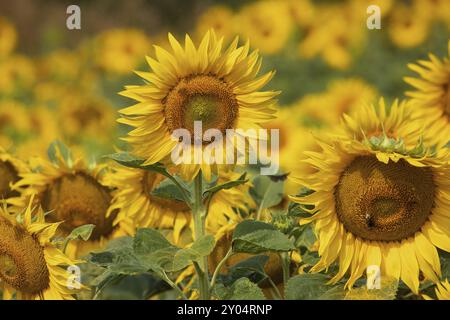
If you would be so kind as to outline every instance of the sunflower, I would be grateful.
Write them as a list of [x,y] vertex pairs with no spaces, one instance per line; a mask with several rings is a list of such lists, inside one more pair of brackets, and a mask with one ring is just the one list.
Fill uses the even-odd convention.
[[408,67],[419,74],[420,78],[407,77],[403,78],[406,82],[414,87],[417,91],[409,91],[405,93],[412,99],[412,103],[419,113],[427,128],[425,132],[425,139],[434,144],[446,144],[450,139],[450,63],[449,59],[450,55],[450,40],[448,43],[448,57],[441,60],[432,54],[429,55],[430,60],[421,60],[416,64],[409,64]]
[[32,216],[32,197],[23,215],[19,214],[13,215],[4,208],[0,208],[0,285],[3,289],[3,299],[10,299],[14,298],[19,299],[36,299],[65,300],[72,299],[77,290],[68,287],[70,274],[64,267],[76,265],[82,261],[71,260],[51,242],[60,223],[46,223],[42,209]]
[[26,202],[30,197],[34,197],[34,205],[40,205],[47,213],[47,219],[52,222],[62,222],[58,234],[66,237],[73,229],[83,225],[90,224],[96,225],[88,242],[72,241],[67,249],[69,255],[75,257],[82,256],[89,251],[102,247],[106,241],[122,234],[121,229],[113,226],[113,221],[116,215],[115,211],[107,217],[107,213],[112,199],[110,189],[103,184],[106,165],[87,164],[82,157],[77,157],[73,160],[71,155],[64,155],[60,148],[57,148],[56,157],[52,162],[39,157],[30,159],[30,164],[33,169],[32,172],[21,174],[21,179],[13,185],[13,189],[22,188],[21,193],[22,204]]
[[7,99],[0,101],[0,136],[4,137],[4,140],[2,142],[3,147],[8,148],[13,147],[13,143],[10,141],[12,140],[17,143],[22,141],[28,133],[30,128],[28,120],[28,115],[27,110],[23,104],[19,102],[14,100]]
[[[426,278],[436,282],[440,274],[440,264],[437,248],[450,251],[450,231],[449,226],[450,214],[450,168],[448,162],[448,154],[443,152],[435,153],[421,145],[409,150],[401,143],[402,139],[398,136],[387,136],[369,132],[370,128],[360,127],[366,138],[345,138],[338,136],[328,142],[317,139],[321,152],[307,152],[307,163],[317,169],[316,173],[298,178],[297,181],[316,192],[304,197],[290,197],[295,202],[306,205],[313,205],[312,216],[301,221],[302,224],[313,222],[319,241],[319,250],[320,260],[310,271],[317,272],[325,269],[335,262],[339,262],[339,271],[330,282],[336,284],[347,272],[349,276],[346,286],[351,288],[369,264],[380,266],[381,274],[390,278],[401,279],[413,292],[418,293],[420,271]],[[372,120],[380,123],[383,112],[376,112],[377,119]],[[389,117],[384,119],[383,123],[389,122]],[[397,129],[390,132],[398,133]]]
[[115,29],[109,30],[98,35],[95,44],[95,50],[96,63],[104,70],[112,74],[121,75],[126,74],[131,70],[136,68],[140,64],[144,62],[142,57],[150,51],[150,41],[146,35],[141,30],[129,28],[131,29]]
[[417,47],[425,41],[429,33],[430,25],[430,19],[426,11],[418,10],[414,7],[409,7],[405,5],[398,5],[389,17],[388,34],[392,42],[397,46],[401,48],[408,48]]
[[95,137],[95,139],[103,141],[109,139],[114,126],[114,110],[110,104],[103,98],[87,94],[72,94],[64,96],[58,107],[58,119],[65,135],[72,141],[80,141],[77,139],[88,137]]
[[225,6],[217,5],[208,8],[198,19],[196,28],[196,32],[200,37],[204,35],[208,30],[213,29],[218,36],[224,37],[225,41],[231,40],[235,32],[234,18],[233,13],[230,9]]
[[346,8],[334,5],[326,6],[321,5],[317,10],[321,13],[314,20],[314,22],[305,29],[299,47],[299,54],[304,58],[309,59],[320,55],[329,66],[338,69],[347,69],[350,65],[352,61],[352,53],[358,51],[362,46],[364,30],[361,26],[361,20],[359,16],[347,11]]
[[[256,78],[261,66],[261,61],[256,51],[249,54],[249,43],[239,47],[237,37],[226,51],[222,51],[223,38],[218,39],[213,30],[204,36],[197,49],[187,34],[184,49],[170,33],[169,40],[174,53],[168,52],[156,45],[156,60],[147,56],[148,62],[154,72],[138,72],[148,83],[142,86],[130,86],[121,94],[139,101],[136,105],[120,110],[122,117],[118,121],[135,128],[123,139],[132,145],[134,154],[146,159],[144,165],[160,162],[170,164],[171,151],[179,144],[170,136],[174,131],[181,128],[193,133],[194,121],[202,121],[202,131],[213,128],[225,133],[226,129],[240,128],[244,130],[260,128],[260,124],[273,118],[275,100],[272,99],[279,93],[274,91],[258,92],[273,76],[273,71]],[[182,179],[189,180],[194,178],[201,169],[206,179],[210,180],[212,171],[218,166],[202,160],[200,164],[182,164],[178,165]],[[205,148],[203,144],[200,148]]]
[[19,191],[13,189],[10,187],[20,179],[20,175],[29,171],[27,164],[10,154],[0,147],[0,175],[2,178],[0,182],[0,198],[7,201],[8,204],[15,204],[17,199],[16,198],[20,195]]
[[291,33],[293,24],[291,16],[289,14],[288,7],[285,2],[281,1],[267,0],[253,3],[242,8],[236,17],[237,21],[236,23],[239,27],[243,36],[251,40],[253,45],[265,54],[274,54],[282,50],[286,44]]
[[[172,229],[173,243],[179,243],[182,232],[188,227],[193,228],[190,209],[186,203],[180,200],[162,198],[151,193],[166,178],[161,174],[144,170],[119,166],[115,166],[114,171],[105,175],[104,184],[115,190],[109,212],[118,211],[114,224],[124,223],[123,230],[130,235],[135,235],[135,228],[144,228],[149,227],[161,229]],[[247,212],[248,206],[254,203],[248,194],[249,184],[226,190],[222,190],[215,194],[209,205],[209,211],[206,222],[207,229],[213,233],[222,226],[232,221],[240,220],[236,209]],[[237,179],[239,174],[231,172],[221,173],[217,183],[223,183],[232,179]]]
[[21,55],[15,54],[9,56],[5,59],[0,62],[0,94],[10,95],[15,93],[21,89],[29,89],[35,81],[36,77],[36,72],[35,67],[32,61],[28,57]]
[[362,105],[374,102],[377,92],[375,88],[359,78],[347,78],[349,79],[336,80],[330,83],[325,94],[327,100],[326,104],[328,105],[327,109],[322,115],[325,122],[332,126],[338,123],[343,114],[345,113],[350,115],[357,111]]
[[6,18],[0,17],[0,57],[3,57],[9,55],[14,49],[16,45],[17,41],[17,33],[13,25],[9,23],[10,22],[5,19]]
[[[349,139],[355,139],[359,141],[363,141],[368,144],[397,143],[396,147],[410,149],[414,148],[422,139],[422,126],[417,114],[412,107],[409,101],[401,101],[395,100],[391,105],[387,105],[384,99],[380,98],[377,104],[363,104],[351,114],[343,114],[342,119],[344,125],[336,130],[341,133]],[[393,141],[398,137],[402,138],[398,141]]]
[[310,0],[286,0],[288,11],[292,18],[295,23],[302,27],[309,27],[313,22],[315,18],[317,13],[315,8],[313,4]]
[[364,105],[375,101],[375,97],[377,93],[376,89],[362,80],[357,78],[350,78],[332,81],[324,92],[306,95],[294,105],[296,112],[300,112],[302,125],[306,127],[332,127],[338,124],[343,114],[346,113],[352,115]]
[[41,156],[47,156],[47,150],[50,143],[60,137],[60,129],[54,114],[50,108],[40,104],[38,105],[34,105],[27,110],[27,126],[26,135],[23,141],[21,141],[15,145],[15,154],[22,159],[26,159],[30,157]]
[[78,56],[76,52],[65,49],[61,49],[52,52],[39,60],[38,69],[40,73],[40,78],[45,77],[53,79],[56,79],[61,82],[77,79],[80,75],[80,71],[82,70],[82,62],[79,55]]

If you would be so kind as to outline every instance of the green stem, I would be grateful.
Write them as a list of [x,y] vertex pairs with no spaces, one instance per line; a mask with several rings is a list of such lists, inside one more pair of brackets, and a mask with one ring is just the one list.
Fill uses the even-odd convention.
[[290,258],[288,253],[283,252],[283,253],[280,254],[281,258],[282,269],[283,273],[283,279],[284,287],[286,288],[290,275]]
[[[202,174],[200,170],[194,180],[194,201],[192,209],[192,213],[194,221],[194,240],[198,240],[205,235],[205,229],[206,209],[203,202]],[[200,264],[194,263],[196,269],[197,275],[199,281],[200,299],[205,300],[209,300],[210,298],[209,280],[208,269],[208,258],[204,257],[200,262]]]
[[171,280],[170,279],[164,271],[163,270],[162,275],[164,280],[175,290],[179,293],[183,300],[188,300],[188,299],[182,290]]
[[173,176],[170,175],[166,176],[173,182],[180,191],[182,195],[183,199],[190,208],[192,207],[192,204],[189,196],[186,192],[185,188],[182,186],[180,184]]
[[215,284],[217,278],[224,264],[225,264],[229,257],[231,257],[233,254],[232,248],[230,248],[224,257],[219,263],[216,268],[213,274],[210,286],[211,291],[212,290]]
[[272,291],[275,293],[276,297],[280,300],[282,300],[282,296],[278,288],[271,278],[268,275],[267,279],[272,287]]

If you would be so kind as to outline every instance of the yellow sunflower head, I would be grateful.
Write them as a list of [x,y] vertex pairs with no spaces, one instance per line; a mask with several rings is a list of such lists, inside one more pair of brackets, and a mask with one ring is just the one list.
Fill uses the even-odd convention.
[[62,124],[63,132],[67,137],[71,139],[89,136],[104,140],[110,138],[110,135],[114,126],[114,110],[108,102],[104,99],[96,96],[81,94],[69,94],[62,99],[58,108],[58,118],[60,123]]
[[102,246],[106,240],[115,237],[121,232],[112,226],[116,211],[108,216],[107,214],[112,198],[109,188],[104,185],[103,181],[106,167],[95,163],[87,164],[82,157],[73,158],[66,148],[56,146],[54,156],[51,161],[38,157],[30,159],[30,164],[33,169],[32,172],[21,174],[21,178],[12,188],[17,189],[21,188],[22,203],[26,202],[30,197],[34,197],[34,205],[40,205],[47,213],[47,219],[52,222],[62,222],[58,232],[62,236],[67,236],[75,228],[92,223],[95,227],[88,242],[72,241],[69,245],[68,251],[71,256],[80,256],[90,249]]
[[388,34],[392,42],[397,46],[401,48],[410,48],[415,47],[423,43],[426,39],[429,33],[430,27],[430,18],[426,10],[417,10],[420,9],[414,6],[409,6],[401,4],[395,7],[389,18]]
[[[437,247],[450,252],[450,201],[450,168],[448,162],[448,155],[444,153],[430,154],[426,149],[409,151],[403,148],[392,148],[401,137],[392,135],[386,143],[389,147],[376,143],[368,144],[356,137],[334,137],[328,142],[317,140],[321,150],[317,152],[308,152],[306,163],[315,168],[317,172],[297,179],[305,186],[316,192],[304,197],[292,197],[293,201],[314,206],[311,218],[303,219],[301,223],[314,222],[314,228],[319,240],[319,250],[320,260],[311,271],[319,271],[325,269],[334,262],[339,262],[339,270],[331,282],[336,282],[348,273],[347,285],[351,287],[364,273],[367,266],[375,265],[380,267],[381,275],[403,280],[413,292],[417,293],[419,284],[419,272],[432,281],[437,281],[440,274],[440,265]],[[385,128],[390,118],[378,113],[372,115],[374,123],[384,123]],[[391,130],[397,135],[402,122],[401,116]],[[369,141],[378,141],[378,136],[371,136],[367,130],[365,139]]]
[[404,101],[400,102],[396,100],[390,105],[386,104],[383,98],[380,98],[377,104],[362,104],[351,114],[343,114],[342,119],[342,126],[339,128],[343,134],[349,138],[363,143],[374,149],[400,152],[414,149],[422,138],[422,125],[417,119],[417,115],[408,101]]
[[33,203],[32,198],[24,213],[12,215],[4,208],[0,208],[0,285],[3,289],[3,299],[35,299],[64,300],[73,299],[73,295],[78,291],[70,283],[70,274],[66,268],[80,262],[69,258],[51,242],[60,223],[46,223],[43,211],[39,208],[36,213],[32,208]]
[[129,29],[114,29],[103,32],[97,38],[95,42],[95,55],[97,64],[104,70],[112,74],[126,74],[131,70],[136,68],[139,64],[144,62],[142,58],[151,48],[149,40],[145,33],[140,30],[131,28]]
[[287,3],[283,1],[264,0],[252,3],[242,8],[236,18],[239,29],[244,37],[250,39],[253,45],[261,50],[262,53],[269,54],[274,54],[282,50],[289,39],[292,29],[292,18],[289,14]]
[[428,128],[425,132],[425,140],[434,144],[445,145],[450,139],[450,44],[450,40],[448,43],[448,56],[442,60],[430,53],[429,60],[419,60],[417,64],[409,64],[408,67],[419,74],[420,78],[406,77],[403,79],[417,90],[405,92],[411,99],[411,103],[420,115],[424,124]]
[[15,93],[20,90],[29,89],[34,83],[36,79],[36,72],[35,67],[31,59],[23,55],[13,54],[4,59],[0,60],[0,93],[7,96],[11,94]]
[[129,235],[134,235],[137,228],[146,228],[173,229],[173,241],[178,244],[182,230],[190,223],[190,208],[184,202],[174,199],[166,199],[152,194],[152,192],[166,178],[161,174],[144,170],[119,166],[115,166],[114,171],[105,175],[105,184],[114,189],[112,203],[108,213],[114,212],[116,209],[118,213],[114,223],[116,225],[122,225],[122,229]]
[[[225,51],[222,49],[223,38],[218,39],[213,31],[207,32],[197,48],[187,34],[184,47],[169,33],[169,39],[173,52],[171,53],[155,45],[156,59],[146,57],[153,72],[138,72],[148,83],[142,86],[130,86],[121,94],[139,101],[136,105],[120,110],[122,117],[118,121],[134,128],[124,139],[132,145],[134,154],[145,159],[145,164],[153,164],[157,162],[171,163],[171,153],[179,142],[171,137],[176,129],[185,129],[195,138],[194,122],[198,121],[202,123],[202,130],[216,129],[223,133],[228,129],[240,128],[244,130],[260,128],[260,124],[273,118],[276,92],[270,91],[263,92],[257,91],[273,77],[273,71],[257,78],[262,63],[256,51],[249,53],[249,43],[239,47],[237,37]],[[179,164],[180,173],[185,180],[191,180],[201,168],[208,181],[216,165],[202,161],[198,164]],[[200,148],[205,149],[209,143],[204,143]],[[193,146],[193,150],[200,147]],[[193,145],[195,139],[191,139]]]

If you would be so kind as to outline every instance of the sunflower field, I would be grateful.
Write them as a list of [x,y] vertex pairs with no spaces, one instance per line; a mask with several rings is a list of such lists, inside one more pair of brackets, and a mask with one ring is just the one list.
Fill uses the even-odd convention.
[[[57,1],[20,1],[0,4],[0,226],[0,299],[7,300],[198,300],[450,300],[450,0],[296,0],[122,1],[80,1],[73,12]],[[227,133],[247,131],[242,150]],[[80,28],[69,29],[69,21],[79,9]],[[227,136],[226,144],[219,145],[215,135],[206,137],[208,132]],[[263,153],[261,142],[277,147]],[[172,156],[182,148],[183,154],[177,163]],[[250,161],[252,146],[256,146],[256,161]],[[198,122],[206,134],[197,136]],[[277,169],[268,173],[269,164]],[[369,27],[377,19],[378,27]]]

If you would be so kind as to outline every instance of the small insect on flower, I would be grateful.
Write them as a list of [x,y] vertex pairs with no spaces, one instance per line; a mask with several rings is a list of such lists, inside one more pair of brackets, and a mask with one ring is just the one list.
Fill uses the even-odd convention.
[[[322,151],[308,153],[307,163],[318,170],[313,174],[297,178],[299,182],[316,192],[303,197],[291,197],[292,201],[307,205],[313,205],[315,209],[307,209],[314,215],[301,220],[302,224],[314,222],[319,241],[319,249],[320,261],[313,267],[312,271],[322,271],[335,261],[339,261],[339,271],[330,282],[335,283],[348,272],[349,276],[347,286],[352,287],[357,279],[361,277],[368,265],[380,266],[381,274],[390,278],[401,279],[413,292],[418,293],[420,271],[429,280],[438,281],[440,274],[440,263],[437,248],[450,252],[450,231],[448,223],[450,209],[448,201],[450,194],[450,169],[445,152],[430,152],[426,147],[409,149],[410,145],[397,147],[402,137],[398,133],[411,132],[407,127],[412,125],[406,112],[398,112],[403,108],[395,104],[388,110],[383,102],[373,108],[373,112],[364,111],[359,116],[347,117],[343,125],[348,135],[338,135],[326,141],[317,139]],[[390,138],[386,144],[366,143],[379,135],[377,128],[385,128]],[[360,116],[366,114],[371,119]]]

